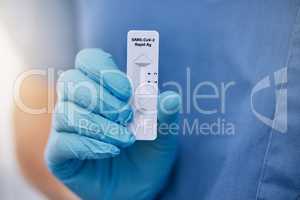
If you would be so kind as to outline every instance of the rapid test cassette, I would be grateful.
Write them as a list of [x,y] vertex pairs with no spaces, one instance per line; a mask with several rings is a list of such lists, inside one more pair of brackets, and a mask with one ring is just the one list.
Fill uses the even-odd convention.
[[127,45],[127,74],[131,82],[133,91],[132,101],[132,105],[134,112],[134,117],[133,122],[129,125],[129,129],[135,134],[137,140],[155,140],[157,136],[157,108],[158,86],[158,71],[159,49],[159,34],[155,31],[148,31],[134,30],[128,32]]

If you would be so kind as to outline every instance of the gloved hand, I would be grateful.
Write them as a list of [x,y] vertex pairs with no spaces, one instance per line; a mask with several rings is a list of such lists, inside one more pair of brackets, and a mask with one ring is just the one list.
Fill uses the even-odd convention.
[[181,100],[178,94],[170,91],[160,94],[158,102],[158,121],[159,127],[158,138],[154,141],[136,141],[134,136],[125,126],[133,119],[132,109],[127,103],[131,95],[131,89],[129,81],[124,74],[119,71],[110,54],[98,49],[88,49],[82,51],[77,55],[76,64],[76,69],[67,71],[60,76],[57,84],[58,100],[53,117],[53,125],[46,151],[45,158],[50,171],[75,193],[83,199],[88,200],[94,199],[113,200],[127,200],[153,199],[166,183],[169,174],[176,154],[177,137],[175,133],[177,116],[181,105]]

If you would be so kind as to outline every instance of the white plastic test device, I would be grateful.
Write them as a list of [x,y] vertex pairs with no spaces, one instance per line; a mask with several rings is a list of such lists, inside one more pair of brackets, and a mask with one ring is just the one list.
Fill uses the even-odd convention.
[[137,140],[155,140],[157,136],[157,108],[158,86],[158,71],[159,49],[159,35],[157,31],[132,30],[128,32],[127,45],[127,74],[131,82],[133,91],[132,104],[134,112],[134,117],[133,122],[129,125],[129,129],[135,134]]

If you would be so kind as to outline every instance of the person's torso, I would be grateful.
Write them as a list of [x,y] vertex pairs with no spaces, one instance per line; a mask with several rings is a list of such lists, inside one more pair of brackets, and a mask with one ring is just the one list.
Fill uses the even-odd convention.
[[[300,3],[293,0],[239,1],[235,0],[151,1],[132,0],[102,1],[78,1],[78,24],[80,48],[94,47],[103,49],[111,53],[122,70],[126,71],[126,38],[128,30],[157,30],[160,34],[159,82],[161,90],[174,89],[183,95],[183,111],[181,123],[179,154],[168,184],[158,199],[203,199],[214,200],[218,199],[229,200],[264,199],[296,199],[300,191],[300,161],[296,153],[300,151],[300,126],[297,121],[300,117],[300,102],[300,82],[297,78],[300,74],[299,58],[300,18],[297,14]],[[285,125],[285,107],[288,112],[288,123]],[[286,71],[288,76],[288,85],[285,80]]]

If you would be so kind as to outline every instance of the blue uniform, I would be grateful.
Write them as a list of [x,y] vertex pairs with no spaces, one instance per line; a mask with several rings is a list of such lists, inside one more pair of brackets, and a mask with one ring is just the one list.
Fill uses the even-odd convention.
[[[118,65],[126,69],[126,35],[129,30],[157,30],[160,34],[160,90],[179,88],[169,82],[174,81],[181,86],[183,97],[183,109],[181,119],[180,145],[177,160],[170,179],[158,199],[183,199],[230,200],[263,199],[277,200],[296,199],[300,193],[300,160],[299,156],[300,148],[299,122],[300,118],[300,48],[300,18],[299,11],[300,1],[292,0],[238,1],[234,0],[152,1],[129,0],[103,1],[90,0],[77,2],[77,16],[80,48],[94,47],[101,48],[113,55]],[[193,94],[203,95],[195,100]]]

